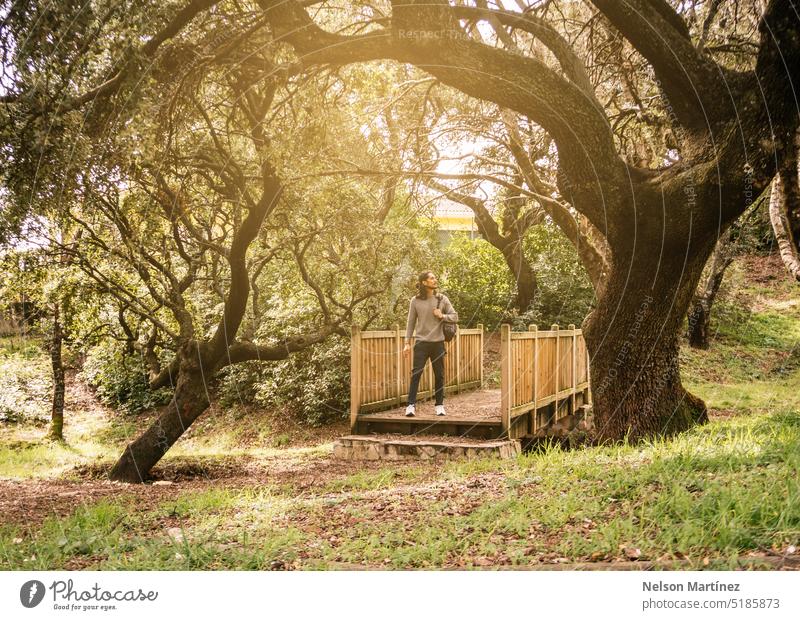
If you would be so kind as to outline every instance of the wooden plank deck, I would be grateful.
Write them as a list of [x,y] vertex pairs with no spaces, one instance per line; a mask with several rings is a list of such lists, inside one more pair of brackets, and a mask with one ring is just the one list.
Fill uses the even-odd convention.
[[442,417],[435,415],[433,398],[417,402],[415,417],[405,417],[405,405],[377,413],[362,414],[358,416],[358,434],[364,435],[374,433],[398,433],[408,435],[430,434],[495,439],[502,435],[502,423],[500,413],[500,389],[470,391],[451,395],[446,394],[444,403],[447,415]]

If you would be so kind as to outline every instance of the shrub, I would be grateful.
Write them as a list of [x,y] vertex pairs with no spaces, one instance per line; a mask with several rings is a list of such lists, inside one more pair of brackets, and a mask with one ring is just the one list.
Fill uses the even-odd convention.
[[454,234],[446,248],[441,268],[443,277],[443,288],[459,314],[459,322],[462,326],[473,327],[481,323],[487,328],[494,328],[509,314],[514,297],[514,281],[501,253],[484,239],[471,239],[465,234]]
[[483,239],[472,240],[465,234],[454,235],[447,247],[443,264],[445,290],[459,313],[460,323],[471,327],[481,322],[488,328],[494,328],[501,322],[509,321],[518,329],[535,322],[541,326],[575,324],[579,326],[590,309],[594,299],[593,288],[574,248],[561,232],[551,225],[545,224],[531,229],[524,240],[525,255],[532,261],[538,284],[538,293],[532,306],[522,316],[512,305],[516,294],[514,278],[499,250]]
[[220,402],[224,407],[236,403],[254,403],[271,408],[285,408],[289,414],[308,424],[317,425],[346,417],[349,408],[350,386],[350,347],[347,339],[333,337],[326,341],[304,350],[294,353],[288,359],[275,362],[253,362],[231,366],[221,371],[219,389]]
[[538,293],[532,308],[522,317],[524,324],[536,323],[546,328],[555,323],[564,326],[572,323],[579,327],[591,308],[594,298],[594,290],[574,247],[560,231],[551,225],[541,225],[533,228],[525,238],[524,245],[526,256],[533,258],[533,265],[538,281]]
[[165,388],[153,391],[149,389],[148,373],[143,360],[137,356],[126,355],[120,346],[113,342],[103,342],[91,349],[86,358],[81,375],[96,392],[101,401],[128,414],[136,414],[144,410],[166,404],[171,396],[171,389]]
[[25,422],[44,423],[49,419],[52,389],[52,376],[49,357],[38,341],[32,339],[0,338],[0,423],[20,423]]

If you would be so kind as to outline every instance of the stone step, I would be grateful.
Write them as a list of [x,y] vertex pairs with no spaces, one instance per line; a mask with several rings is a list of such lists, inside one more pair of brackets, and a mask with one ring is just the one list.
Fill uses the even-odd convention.
[[471,458],[480,458],[492,456],[500,458],[514,458],[522,452],[519,440],[466,441],[452,440],[448,441],[424,438],[404,439],[393,437],[350,435],[342,437],[334,443],[333,452],[335,457],[345,460],[385,460],[390,461]]

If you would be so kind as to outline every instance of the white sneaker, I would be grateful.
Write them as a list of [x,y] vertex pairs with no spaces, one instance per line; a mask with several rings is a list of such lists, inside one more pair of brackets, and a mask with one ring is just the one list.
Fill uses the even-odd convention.
[[435,410],[436,415],[439,416],[444,416],[446,415],[444,406],[442,405],[436,405]]
[[406,409],[405,416],[408,417],[414,417],[415,413],[415,405],[408,405]]

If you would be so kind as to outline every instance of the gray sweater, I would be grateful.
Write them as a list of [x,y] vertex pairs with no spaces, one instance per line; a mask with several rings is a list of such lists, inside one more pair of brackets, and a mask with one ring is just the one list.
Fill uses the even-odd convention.
[[[439,293],[424,300],[415,297],[411,297],[406,330],[405,341],[409,342],[416,328],[416,341],[437,342],[445,341],[442,326],[443,321],[458,323],[458,315],[447,296]],[[438,307],[443,312],[444,319],[438,319],[433,312],[439,301],[436,297],[442,297]]]

